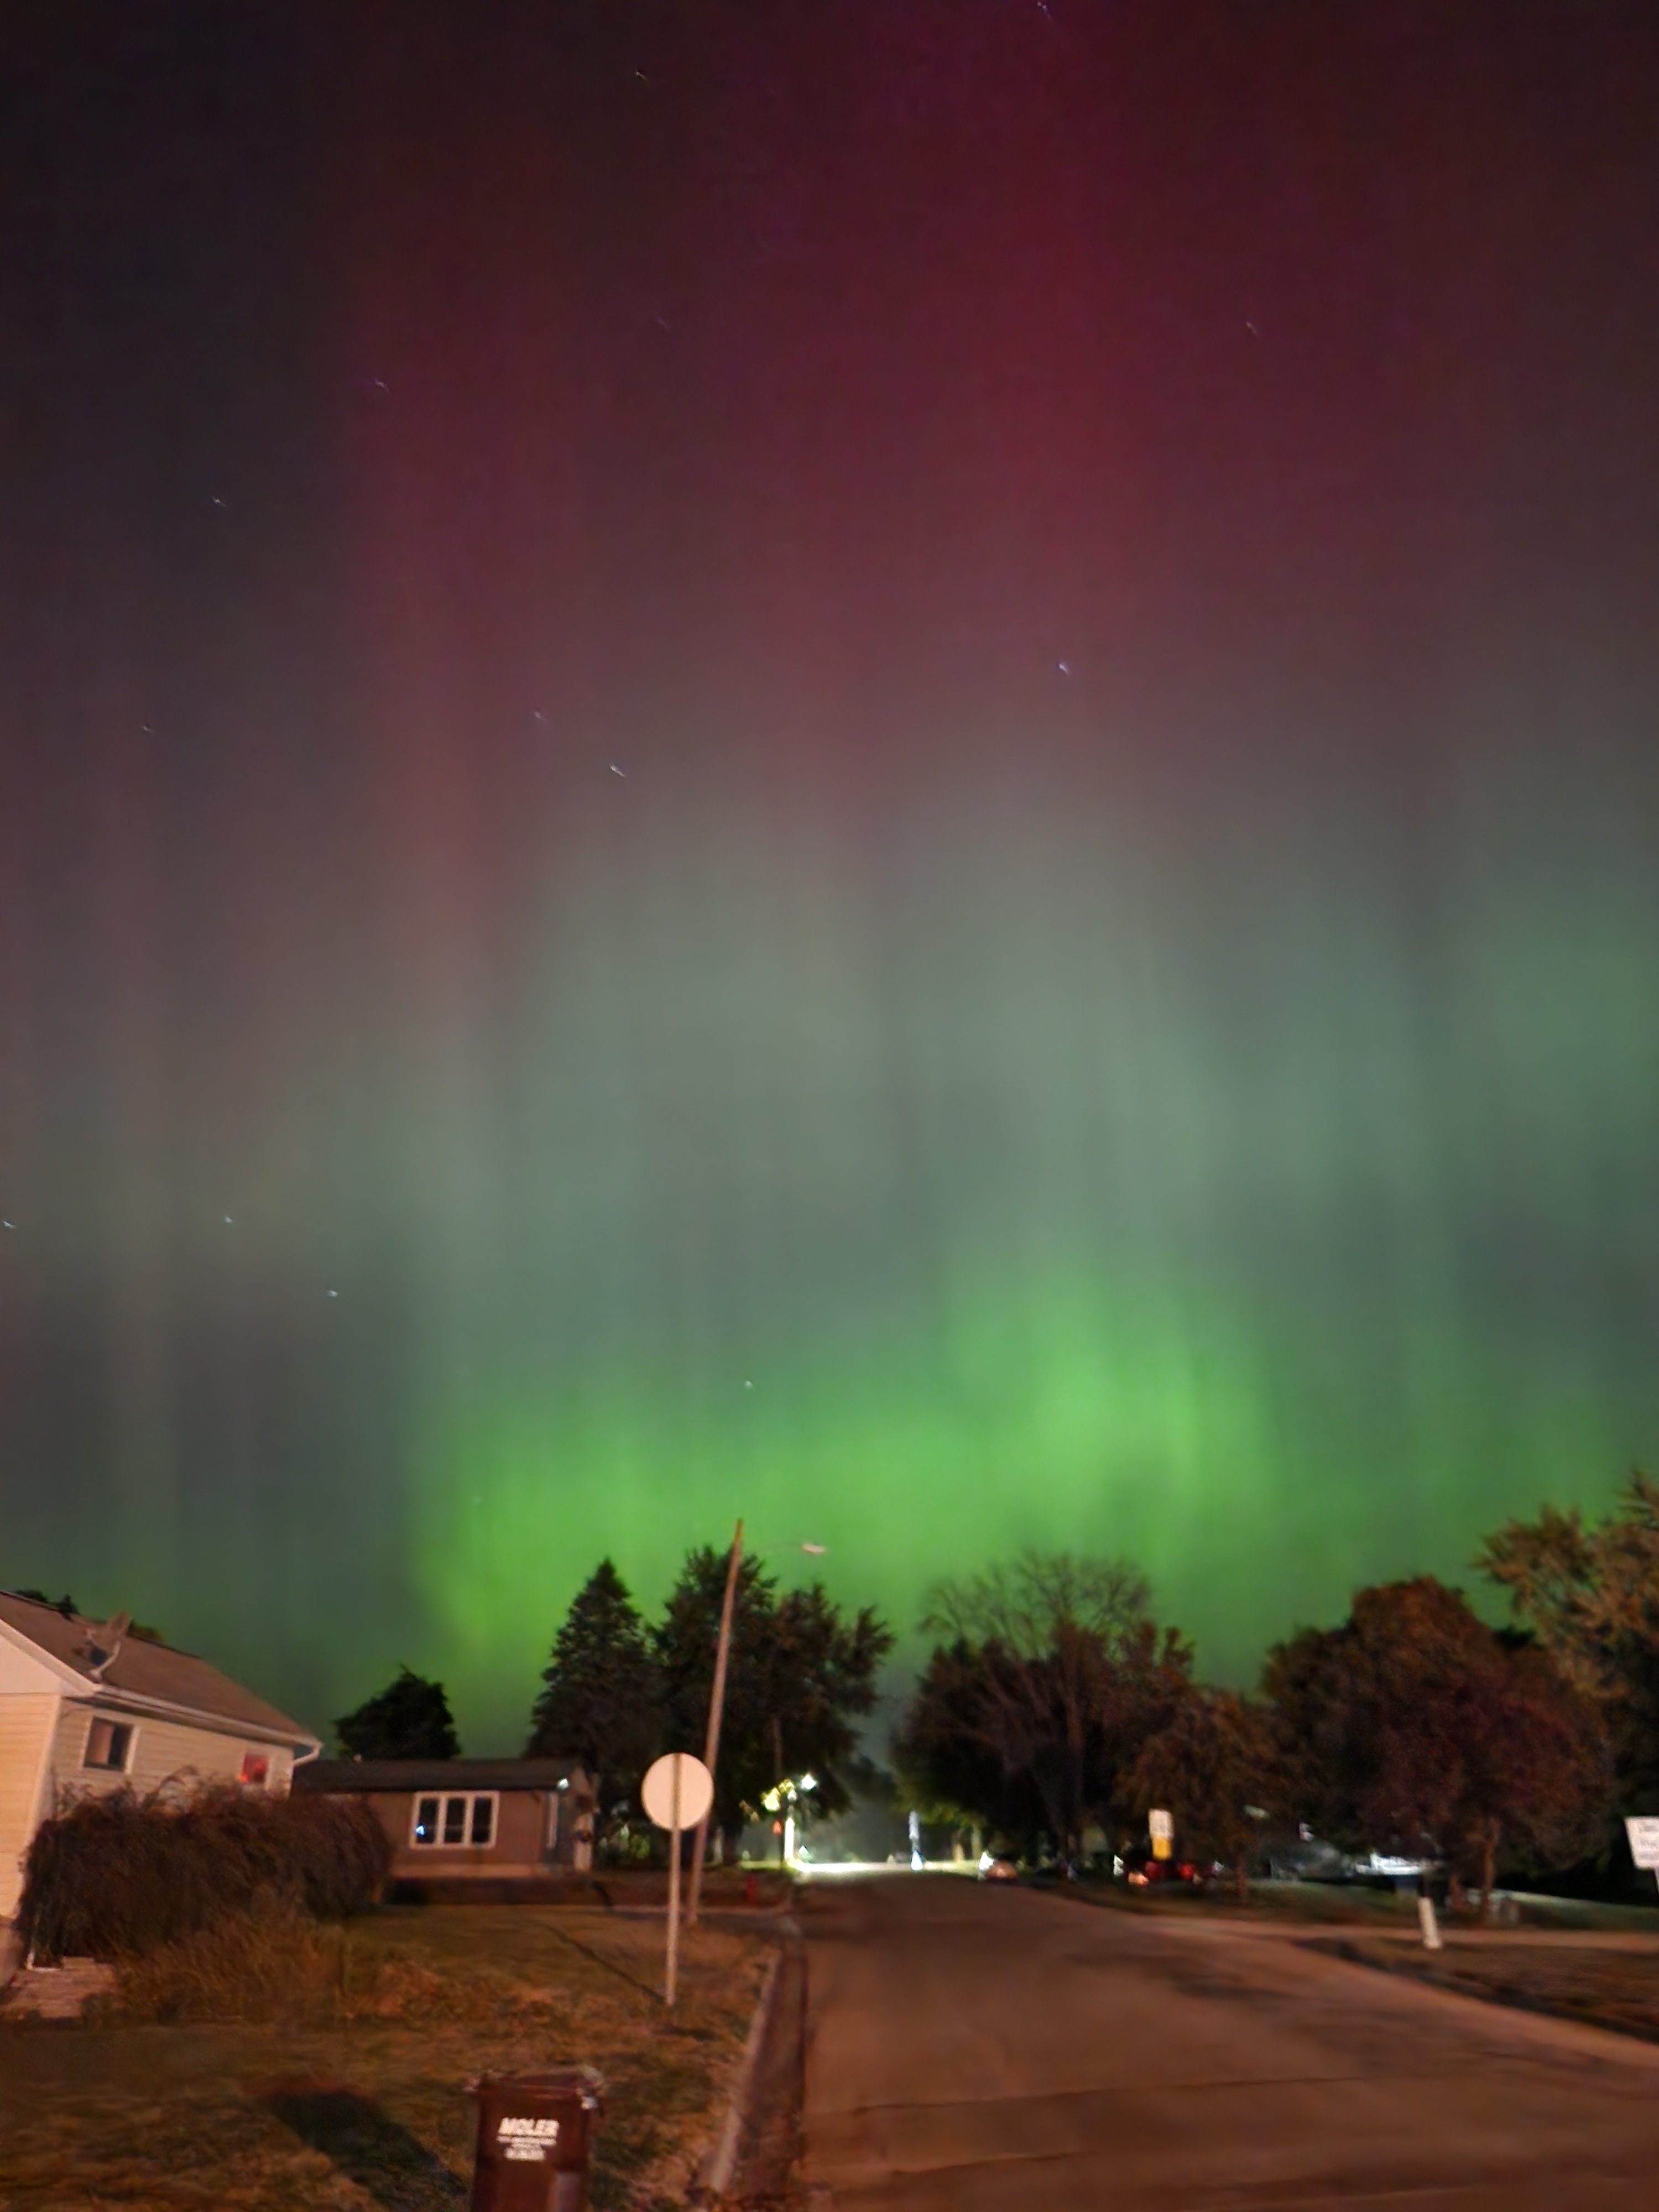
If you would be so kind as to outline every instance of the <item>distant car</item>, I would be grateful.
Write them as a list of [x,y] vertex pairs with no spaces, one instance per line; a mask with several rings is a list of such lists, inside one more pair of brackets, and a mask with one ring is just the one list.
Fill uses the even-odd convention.
[[1268,1844],[1265,1855],[1268,1879],[1277,1881],[1342,1882],[1352,1879],[1357,1869],[1349,1855],[1328,1842],[1308,1833]]
[[984,1881],[1009,1882],[1018,1881],[1018,1870],[1014,1863],[1007,1858],[984,1853],[978,1863],[978,1879]]
[[1198,1862],[1181,1857],[1158,1858],[1149,1847],[1127,1853],[1123,1861],[1124,1878],[1132,1887],[1143,1888],[1158,1885],[1180,1884],[1202,1888],[1212,1869]]

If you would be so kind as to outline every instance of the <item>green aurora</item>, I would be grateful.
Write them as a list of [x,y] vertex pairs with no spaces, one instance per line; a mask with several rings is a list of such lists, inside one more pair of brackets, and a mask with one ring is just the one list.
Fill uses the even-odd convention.
[[516,1747],[562,1609],[606,1552],[646,1606],[739,1515],[770,1566],[889,1615],[902,1687],[930,1584],[1032,1545],[1132,1556],[1214,1678],[1249,1680],[1269,1639],[1342,1614],[1356,1584],[1422,1570],[1463,1581],[1484,1534],[1546,1499],[1596,1507],[1659,1448],[1659,288],[1644,283],[1659,194],[1659,54],[1641,9],[1093,7],[847,3],[789,9],[520,9],[24,10],[7,177],[17,247],[5,265],[0,561],[0,1576],[149,1620],[319,1724],[410,1665],[448,1682],[469,1749]]
[[[1301,1620],[1330,1618],[1358,1580],[1430,1568],[1456,1577],[1489,1527],[1546,1497],[1599,1498],[1655,1433],[1638,1313],[1617,1314],[1605,1279],[1631,1230],[1620,1195],[1651,1186],[1644,1110],[1658,1032],[1636,993],[1607,988],[1655,917],[1624,875],[1575,888],[1571,933],[1469,893],[1429,975],[1413,978],[1409,922],[1358,878],[1312,896],[1310,859],[1260,878],[1176,894],[1053,817],[1024,835],[1005,793],[982,838],[919,838],[854,907],[836,898],[838,867],[750,819],[736,866],[688,868],[684,840],[641,865],[676,926],[621,927],[619,909],[562,934],[611,948],[605,968],[550,995],[541,1139],[513,1179],[529,1240],[519,1293],[495,1279],[494,1337],[434,1370],[414,1490],[412,1557],[436,1652],[469,1709],[496,1711],[507,1680],[529,1680],[563,1601],[603,1551],[654,1602],[690,1542],[717,1540],[738,1514],[773,1567],[888,1612],[909,1659],[927,1584],[1030,1545],[1131,1555],[1219,1676],[1249,1678],[1264,1644]],[[1424,1001],[1479,1046],[1445,1058]]]
[[[773,1569],[882,1608],[901,1633],[894,1685],[915,1660],[927,1587],[1030,1545],[1133,1557],[1217,1678],[1249,1680],[1267,1640],[1339,1614],[1357,1583],[1423,1570],[1462,1577],[1485,1532],[1543,1500],[1600,1502],[1659,1437],[1652,1341],[1659,1001],[1642,987],[1659,912],[1633,804],[1577,823],[1566,866],[1563,819],[1470,809],[1462,838],[1408,884],[1373,861],[1374,823],[1328,799],[1309,822],[1256,806],[1248,847],[1080,789],[1030,756],[1023,790],[981,775],[946,821],[901,793],[879,821],[794,817],[732,787],[716,801],[678,785],[590,802],[487,1021],[465,975],[283,1048],[276,1079],[237,1110],[233,1203],[192,1170],[164,1205],[107,1182],[58,1207],[55,1261],[65,1296],[116,1234],[117,1283],[167,1282],[168,1297],[112,1306],[112,1368],[57,1416],[100,1461],[104,1512],[67,1547],[85,1602],[130,1602],[318,1714],[345,1710],[405,1660],[447,1680],[469,1744],[511,1746],[563,1606],[603,1553],[654,1605],[690,1544],[722,1540],[738,1515]],[[52,1491],[22,1492],[21,1580],[68,1581]],[[222,1106],[194,1130],[209,1153]]]

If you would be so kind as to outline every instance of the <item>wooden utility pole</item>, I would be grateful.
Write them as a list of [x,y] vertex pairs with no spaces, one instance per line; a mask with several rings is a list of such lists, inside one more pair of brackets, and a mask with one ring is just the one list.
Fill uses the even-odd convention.
[[[740,1518],[736,1523],[723,1600],[708,1719],[704,1762],[712,1775],[716,1773],[736,1592],[742,1556],[743,1522]],[[709,1824],[713,1811],[713,1804],[696,1828],[686,1923],[689,1928],[696,1926]]]

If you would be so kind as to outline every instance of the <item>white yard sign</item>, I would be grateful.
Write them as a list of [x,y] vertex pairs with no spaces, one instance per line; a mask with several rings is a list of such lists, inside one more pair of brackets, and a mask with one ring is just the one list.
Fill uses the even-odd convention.
[[1659,1817],[1627,1817],[1626,1825],[1633,1862],[1637,1868],[1659,1872]]

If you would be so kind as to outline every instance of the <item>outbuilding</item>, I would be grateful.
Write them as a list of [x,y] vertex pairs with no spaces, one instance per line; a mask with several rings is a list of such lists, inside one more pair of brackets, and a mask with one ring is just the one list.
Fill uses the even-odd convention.
[[458,1758],[425,1760],[319,1759],[296,1772],[295,1787],[304,1792],[364,1798],[386,1832],[394,1853],[391,1877],[395,1885],[477,1887],[493,1881],[518,1886],[590,1869],[594,1792],[580,1762],[540,1758],[493,1759]]

